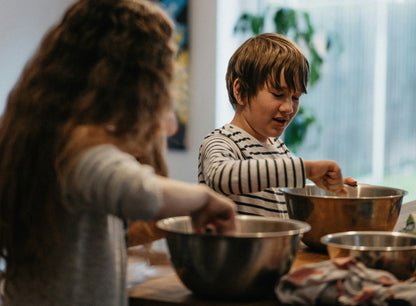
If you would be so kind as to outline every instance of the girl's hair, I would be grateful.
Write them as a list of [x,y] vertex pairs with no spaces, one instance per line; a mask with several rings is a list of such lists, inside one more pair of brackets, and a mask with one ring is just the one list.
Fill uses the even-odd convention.
[[[59,23],[46,34],[33,58],[28,63],[16,85],[9,94],[6,109],[0,124],[0,254],[7,262],[6,277],[11,277],[20,263],[34,262],[47,256],[48,251],[59,243],[59,225],[56,221],[65,208],[62,202],[58,179],[63,163],[72,157],[67,156],[66,145],[75,129],[82,126],[108,127],[109,138],[121,139],[133,136],[142,147],[137,152],[137,158],[164,167],[163,157],[159,154],[155,158],[152,154],[162,152],[161,121],[164,113],[171,108],[170,85],[173,73],[173,56],[175,51],[171,43],[173,27],[169,18],[156,6],[140,0],[79,0],[68,9]],[[102,139],[91,139],[91,145],[107,141]]]
[[306,58],[301,51],[295,44],[285,37],[281,35],[272,33],[266,33],[248,39],[236,50],[229,61],[226,77],[226,83],[230,102],[235,110],[238,104],[233,89],[234,82],[238,80],[240,87],[239,93],[243,99],[247,99],[248,101],[258,93],[258,91],[266,86],[279,90],[281,89],[280,80],[282,73],[285,81],[289,89],[293,91],[307,92],[307,85],[309,78],[309,64]]

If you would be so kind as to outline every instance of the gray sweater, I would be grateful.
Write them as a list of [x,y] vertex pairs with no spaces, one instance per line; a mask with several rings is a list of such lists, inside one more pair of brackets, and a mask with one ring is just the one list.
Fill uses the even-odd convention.
[[134,219],[149,220],[156,216],[160,208],[161,194],[152,168],[140,164],[131,156],[122,152],[112,145],[101,145],[85,151],[62,180],[62,193],[68,214],[60,222],[65,234],[64,249],[51,250],[52,261],[45,263],[49,268],[42,275],[43,281],[26,274],[23,267],[18,273],[18,278],[14,281],[6,284],[6,291],[3,300],[3,305],[54,305],[65,306],[84,305],[117,306],[128,305],[126,282],[126,249],[122,219]]

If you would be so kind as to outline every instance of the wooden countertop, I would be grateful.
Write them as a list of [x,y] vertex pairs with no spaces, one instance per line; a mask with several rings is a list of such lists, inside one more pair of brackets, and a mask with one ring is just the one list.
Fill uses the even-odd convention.
[[[237,302],[223,301],[219,301],[202,299],[197,296],[193,295],[191,291],[184,286],[172,269],[172,273],[167,275],[150,279],[138,285],[130,287],[128,292],[129,296],[129,306],[142,305],[184,305],[207,306],[213,305],[218,306],[234,305],[237,306],[261,306],[276,305],[276,300],[272,298],[263,300],[241,301]],[[308,263],[314,263],[323,261],[329,259],[328,255],[311,251],[306,246],[301,246],[298,251],[291,269],[294,270]]]
[[[267,306],[275,305],[279,302],[273,298],[262,300],[242,301],[238,302],[206,300],[192,294],[192,292],[184,286],[168,263],[158,259],[163,265],[164,272],[162,276],[148,278],[145,282],[130,287],[128,292],[129,296],[129,306],[144,305],[182,305],[205,306],[224,306],[228,305],[241,306]],[[328,254],[319,253],[312,251],[302,244],[298,249],[291,271],[295,270],[306,264],[324,261],[329,259]],[[402,205],[400,216],[395,228],[395,230],[401,230],[404,226],[409,213],[416,212],[416,200]]]

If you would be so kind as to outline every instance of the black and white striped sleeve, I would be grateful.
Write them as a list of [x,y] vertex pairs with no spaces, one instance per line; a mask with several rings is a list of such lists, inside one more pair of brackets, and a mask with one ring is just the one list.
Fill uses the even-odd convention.
[[230,139],[221,135],[212,135],[205,139],[200,148],[199,161],[199,181],[205,183],[213,189],[224,194],[243,194],[261,191],[270,187],[301,187],[305,186],[305,173],[303,160],[300,158],[292,158],[284,157],[276,159],[271,158],[255,159],[249,159],[243,160],[240,152],[236,144]]

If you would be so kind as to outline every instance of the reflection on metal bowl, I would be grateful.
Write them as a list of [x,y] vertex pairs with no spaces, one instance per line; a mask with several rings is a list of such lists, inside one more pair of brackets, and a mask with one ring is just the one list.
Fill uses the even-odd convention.
[[384,232],[380,231],[376,232],[370,231],[351,231],[326,235],[321,238],[321,242],[327,246],[328,252],[331,259],[342,257],[352,257],[363,263],[370,268],[387,270],[393,274],[399,279],[407,279],[414,275],[416,268],[416,235],[397,232]]
[[364,184],[360,184],[356,187],[346,186],[347,192],[346,196],[325,191],[314,185],[308,185],[304,188],[279,188],[284,193],[290,218],[306,222],[311,225],[311,231],[307,233],[303,236],[303,242],[313,249],[325,251],[325,246],[320,242],[320,238],[327,234],[348,231],[389,231],[393,230],[399,216],[403,198],[407,192],[400,189]]
[[181,281],[194,293],[202,296],[233,299],[240,299],[250,297],[272,296],[274,292],[274,287],[281,276],[289,272],[295,256],[298,243],[304,233],[311,228],[308,224],[294,220],[285,220],[273,218],[249,216],[236,216],[237,231],[234,235],[200,234],[193,233],[190,217],[179,217],[169,218],[158,221],[157,226],[165,232],[172,263]]

